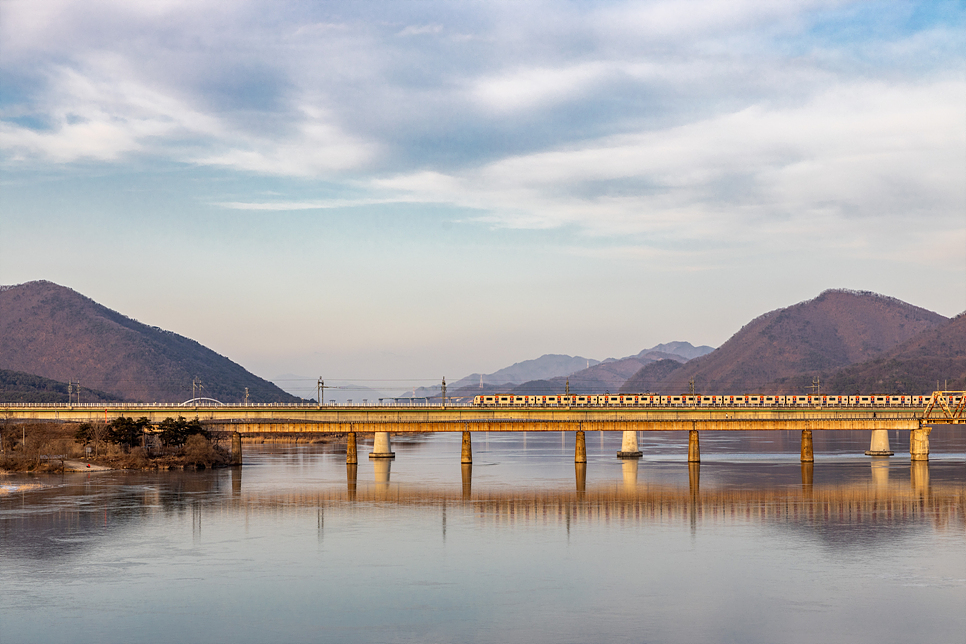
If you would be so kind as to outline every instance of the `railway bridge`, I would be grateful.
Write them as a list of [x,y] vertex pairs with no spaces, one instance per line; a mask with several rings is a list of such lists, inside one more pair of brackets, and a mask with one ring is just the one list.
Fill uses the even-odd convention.
[[925,406],[731,406],[484,406],[451,404],[373,405],[258,404],[232,405],[209,401],[193,401],[189,404],[45,404],[9,403],[0,405],[0,412],[7,421],[108,422],[119,417],[145,417],[152,423],[179,416],[195,418],[212,429],[231,432],[240,458],[241,437],[247,434],[300,434],[335,433],[347,435],[347,463],[357,463],[356,433],[374,433],[374,446],[369,458],[393,458],[390,435],[396,433],[463,432],[461,463],[472,463],[471,432],[569,431],[576,432],[575,462],[586,462],[584,431],[622,431],[620,458],[639,458],[638,433],[652,431],[689,431],[689,462],[700,462],[699,433],[703,431],[754,431],[801,430],[801,462],[813,462],[812,431],[871,431],[870,456],[891,455],[887,430],[910,430],[910,455],[913,460],[928,460],[930,424],[964,423],[963,405],[966,397],[959,392],[935,392]]

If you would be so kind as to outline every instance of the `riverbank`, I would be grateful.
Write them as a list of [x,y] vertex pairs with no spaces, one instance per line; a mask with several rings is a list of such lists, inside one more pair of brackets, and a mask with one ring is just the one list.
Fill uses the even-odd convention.
[[200,435],[190,436],[184,446],[168,447],[156,444],[149,449],[141,446],[129,447],[104,440],[82,441],[77,439],[80,423],[49,423],[5,424],[0,432],[0,473],[61,473],[67,471],[148,470],[176,470],[227,467],[231,463],[230,446],[214,438],[210,439]]

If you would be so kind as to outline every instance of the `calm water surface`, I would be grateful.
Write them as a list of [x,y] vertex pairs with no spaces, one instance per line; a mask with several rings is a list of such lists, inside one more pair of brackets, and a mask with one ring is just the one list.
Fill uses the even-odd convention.
[[620,434],[587,433],[588,463],[585,472],[574,467],[572,434],[474,434],[474,465],[459,466],[460,435],[411,436],[394,440],[395,462],[362,462],[353,473],[337,446],[245,445],[245,468],[210,472],[84,473],[47,477],[6,476],[0,485],[0,642],[688,642],[966,642],[966,431],[935,429],[929,464],[910,464],[907,431],[889,435],[897,455],[888,460],[865,457],[870,433],[815,432],[816,463],[809,469],[798,462],[798,433],[702,433],[702,465],[687,466],[687,434],[645,434],[641,462],[618,462]]

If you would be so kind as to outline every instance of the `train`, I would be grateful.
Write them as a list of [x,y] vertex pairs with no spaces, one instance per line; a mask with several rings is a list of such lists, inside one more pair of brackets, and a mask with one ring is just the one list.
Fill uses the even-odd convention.
[[[539,396],[508,394],[476,395],[473,404],[480,407],[818,407],[897,407],[914,408],[927,406],[932,399],[932,395],[858,395],[854,396],[800,395],[701,395],[697,394],[665,395],[644,393],[640,394],[558,395]],[[958,407],[962,401],[961,394],[946,394],[947,404],[951,407]]]

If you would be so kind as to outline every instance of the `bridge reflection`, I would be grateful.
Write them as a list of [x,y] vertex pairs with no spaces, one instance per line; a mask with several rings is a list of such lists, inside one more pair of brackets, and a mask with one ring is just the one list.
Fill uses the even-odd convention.
[[258,477],[247,483],[241,468],[203,473],[134,473],[105,476],[72,475],[51,486],[31,482],[18,489],[8,481],[0,492],[0,554],[38,558],[66,556],[158,515],[188,515],[200,535],[203,517],[284,519],[299,522],[308,516],[347,516],[383,520],[397,512],[438,513],[445,526],[446,517],[482,527],[564,527],[604,525],[684,527],[694,534],[707,527],[768,526],[805,532],[833,547],[849,548],[861,542],[892,540],[907,530],[930,529],[962,533],[966,528],[966,487],[959,462],[942,465],[921,461],[902,468],[888,467],[887,459],[875,459],[858,479],[815,484],[813,464],[802,464],[800,483],[758,483],[750,476],[741,484],[701,484],[701,465],[690,463],[687,481],[679,484],[648,481],[635,460],[622,463],[620,479],[588,483],[586,463],[575,465],[573,483],[550,482],[542,486],[515,486],[484,479],[474,486],[472,465],[466,463],[451,484],[421,485],[391,482],[391,460],[372,461],[373,477],[360,480],[359,465],[347,465],[345,483],[292,481],[287,488]]
[[358,481],[358,466],[348,465],[346,487],[294,488],[289,490],[260,488],[249,490],[239,484],[236,493],[222,503],[248,511],[297,512],[302,508],[323,506],[370,511],[394,507],[412,508],[461,507],[473,513],[481,523],[501,524],[530,523],[690,522],[694,524],[787,523],[903,524],[927,522],[938,528],[966,528],[966,484],[946,483],[930,485],[929,462],[912,462],[907,476],[897,476],[885,460],[872,462],[867,480],[815,485],[812,464],[802,464],[802,484],[755,487],[701,487],[699,464],[690,464],[687,486],[638,481],[638,461],[622,462],[622,479],[588,486],[586,464],[576,464],[574,487],[472,487],[472,464],[463,464],[460,484],[425,486],[391,483],[391,461],[374,461],[374,480]]

